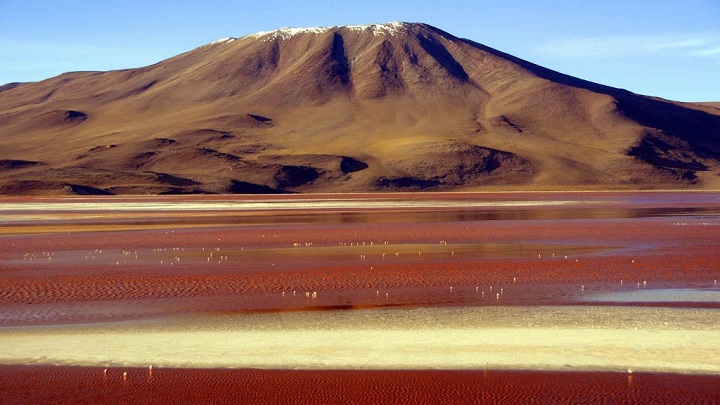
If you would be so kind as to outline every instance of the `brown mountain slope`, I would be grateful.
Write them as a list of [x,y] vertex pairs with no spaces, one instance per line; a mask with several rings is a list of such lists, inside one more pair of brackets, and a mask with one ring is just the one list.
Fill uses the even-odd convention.
[[9,84],[0,88],[0,194],[113,193],[189,193],[328,192],[435,189],[445,190],[635,188],[718,188],[720,178],[720,110],[711,105],[679,103],[639,95],[566,76],[423,24],[392,23],[381,25],[283,30],[218,41],[145,68],[118,71],[69,73],[37,83]]
[[693,103],[695,104],[704,107],[710,107],[715,111],[712,111],[716,114],[720,114],[720,102],[700,102],[698,103]]

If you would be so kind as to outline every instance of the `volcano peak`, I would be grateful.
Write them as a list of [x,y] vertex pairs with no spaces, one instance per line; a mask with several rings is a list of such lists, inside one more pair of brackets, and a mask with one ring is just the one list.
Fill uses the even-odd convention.
[[0,161],[11,162],[0,166],[0,194],[112,193],[116,194],[322,192],[351,192],[417,190],[553,189],[720,188],[720,109],[709,106],[660,100],[564,75],[422,23],[393,22],[382,24],[278,29],[237,38],[226,38],[147,67],[117,71],[67,73],[47,81],[0,86]]
[[270,40],[279,38],[283,39],[287,39],[300,34],[322,34],[334,30],[340,30],[342,29],[351,31],[368,32],[374,35],[394,35],[415,25],[421,25],[417,23],[393,22],[388,23],[360,25],[338,26],[314,27],[302,27],[304,28],[289,27],[281,28],[276,30],[260,32],[248,35],[247,37],[266,40]]

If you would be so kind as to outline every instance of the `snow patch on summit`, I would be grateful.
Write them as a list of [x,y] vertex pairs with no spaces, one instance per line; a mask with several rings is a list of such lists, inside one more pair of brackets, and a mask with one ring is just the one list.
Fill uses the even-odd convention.
[[407,29],[410,24],[401,22],[391,22],[383,24],[357,25],[350,26],[346,26],[347,29],[358,31],[370,31],[375,35],[384,34],[388,34],[392,35],[400,32],[404,29]]
[[331,30],[338,29],[348,29],[354,31],[367,31],[375,35],[392,35],[397,33],[408,27],[411,24],[400,22],[389,22],[391,23],[379,24],[343,26],[323,27],[291,28],[283,28],[273,31],[260,32],[246,36],[248,37],[266,40],[270,40],[279,38],[284,39],[288,39],[299,34],[312,34],[316,35],[325,33]]
[[315,34],[320,34],[325,32],[331,28],[327,27],[319,27],[297,28],[286,27],[273,31],[268,31],[260,32],[253,34],[247,36],[249,37],[261,39],[273,39],[278,38],[287,39],[293,36],[304,33]]
[[228,38],[223,38],[210,43],[210,45],[220,44],[224,44],[232,42],[236,40],[237,40],[237,38],[231,37],[226,37]]

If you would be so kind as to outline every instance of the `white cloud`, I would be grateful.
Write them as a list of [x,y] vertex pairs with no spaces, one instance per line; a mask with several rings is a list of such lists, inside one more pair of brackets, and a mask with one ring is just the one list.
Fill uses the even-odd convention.
[[675,52],[682,56],[709,57],[720,56],[720,33],[696,33],[694,34],[686,34],[668,35],[670,34],[639,36],[624,36],[579,38],[560,40],[549,42],[542,45],[536,50],[540,53],[549,56],[577,59],[582,58],[603,58],[617,56],[644,55],[660,54],[670,52]]
[[692,52],[693,56],[706,57],[720,55],[720,46],[717,47],[704,49]]

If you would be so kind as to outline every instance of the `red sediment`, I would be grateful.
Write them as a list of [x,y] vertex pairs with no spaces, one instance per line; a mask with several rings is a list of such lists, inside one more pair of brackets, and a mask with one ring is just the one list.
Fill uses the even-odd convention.
[[451,371],[335,370],[256,370],[133,368],[111,367],[105,372],[99,367],[42,366],[1,366],[0,371],[0,390],[4,404],[71,403],[272,403],[277,404],[322,403],[414,404],[421,403],[629,403],[652,404],[689,403],[715,403],[720,397],[720,376],[702,375],[636,373],[511,371],[491,370]]
[[[0,237],[0,305],[123,302],[159,299],[193,299],[194,310],[213,312],[378,306],[383,305],[433,305],[437,304],[474,305],[491,304],[466,293],[494,286],[506,287],[503,304],[557,304],[559,300],[533,301],[533,296],[547,296],[548,286],[606,284],[630,287],[647,280],[652,286],[670,282],[706,283],[720,278],[720,226],[676,226],[678,218],[613,219],[458,221],[348,224],[276,223],[272,225],[198,228],[157,231],[80,233]],[[438,247],[443,240],[445,250],[423,256],[403,250],[405,245]],[[488,251],[453,253],[453,247],[465,244],[492,244]],[[460,301],[431,290],[448,289],[467,294]],[[227,261],[208,262],[204,256],[217,249],[217,255],[229,255]],[[346,256],[327,255],[326,251],[345,243]],[[306,292],[318,292],[318,300],[291,299],[293,290],[303,299]],[[380,290],[392,292],[386,300],[377,300]],[[5,325],[26,323],[20,318],[2,321]],[[182,255],[182,261],[170,267],[169,260]],[[85,258],[89,253],[99,256],[92,262]],[[367,260],[360,260],[360,253],[367,253]],[[34,254],[33,260],[26,259],[28,253]],[[512,246],[508,251],[496,246]],[[44,323],[53,321],[39,316]],[[366,251],[372,242],[374,251]]]

